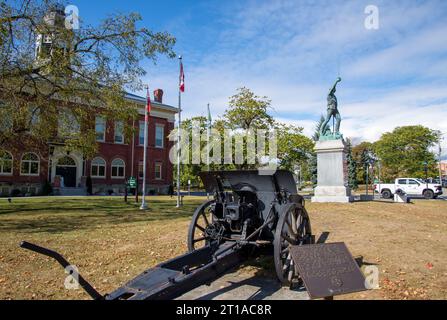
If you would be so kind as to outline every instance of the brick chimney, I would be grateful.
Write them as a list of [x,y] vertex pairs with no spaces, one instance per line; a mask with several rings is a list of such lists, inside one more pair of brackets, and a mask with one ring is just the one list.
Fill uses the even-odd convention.
[[161,89],[158,89],[154,90],[154,101],[160,103],[162,103],[163,95],[163,90]]

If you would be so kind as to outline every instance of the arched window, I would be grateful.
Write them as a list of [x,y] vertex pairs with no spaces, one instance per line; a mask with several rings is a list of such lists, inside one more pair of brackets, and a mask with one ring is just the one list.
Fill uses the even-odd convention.
[[38,156],[34,153],[26,153],[22,156],[21,165],[21,175],[39,175],[40,165],[40,161]]
[[111,173],[112,178],[124,178],[125,174],[125,162],[121,159],[118,158],[113,160],[111,165],[111,169],[112,175]]
[[106,168],[106,164],[105,160],[99,157],[95,158],[94,158],[91,163],[91,176],[93,177],[97,177],[104,178],[105,176]]
[[71,167],[76,166],[76,162],[72,158],[68,156],[63,156],[65,157],[60,158],[57,163],[57,166],[69,166]]
[[12,168],[13,160],[12,156],[9,152],[0,150],[0,174],[8,175],[12,174]]

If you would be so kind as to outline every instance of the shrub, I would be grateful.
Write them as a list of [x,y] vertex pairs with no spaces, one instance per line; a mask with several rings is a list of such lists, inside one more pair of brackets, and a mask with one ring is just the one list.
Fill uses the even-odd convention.
[[11,197],[18,197],[22,195],[22,193],[20,189],[13,189],[10,194]]
[[47,180],[46,180],[42,187],[41,191],[41,195],[45,196],[50,195],[53,193],[53,189],[49,181]]

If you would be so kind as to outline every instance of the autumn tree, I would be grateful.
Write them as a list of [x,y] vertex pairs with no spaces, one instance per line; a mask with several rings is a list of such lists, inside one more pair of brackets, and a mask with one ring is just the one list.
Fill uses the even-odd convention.
[[[142,89],[141,77],[146,73],[141,64],[144,59],[154,61],[161,55],[175,57],[173,50],[175,39],[167,33],[153,31],[141,26],[141,16],[136,13],[111,15],[96,26],[81,24],[78,30],[67,28],[64,23],[64,6],[60,1],[46,0],[41,1],[26,0],[0,3],[0,147],[19,141],[31,145],[48,142],[57,135],[64,138],[61,142],[69,148],[80,149],[87,156],[95,153],[96,145],[92,116],[99,111],[109,119],[126,121],[137,115],[137,107],[124,99],[124,91],[137,91]],[[43,44],[37,51],[35,44],[39,36],[44,38]],[[131,130],[129,125],[124,127],[127,132]],[[62,135],[56,130],[65,130]]]

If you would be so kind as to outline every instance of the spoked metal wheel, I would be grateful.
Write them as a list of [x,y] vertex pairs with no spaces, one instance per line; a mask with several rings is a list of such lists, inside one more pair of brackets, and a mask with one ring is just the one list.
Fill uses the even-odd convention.
[[194,212],[189,228],[188,235],[187,243],[188,241],[188,249],[190,252],[205,246],[209,244],[210,240],[205,233],[205,228],[211,224],[214,220],[214,216],[210,210],[211,206],[214,202],[213,200],[201,204]]
[[275,267],[278,279],[285,285],[290,285],[299,280],[291,254],[290,249],[292,245],[297,245],[310,244],[312,240],[310,222],[308,215],[304,207],[295,203],[291,203],[285,207],[283,211],[280,213],[280,217],[276,227],[274,242],[274,259]]

